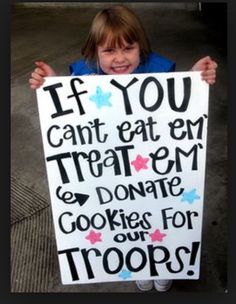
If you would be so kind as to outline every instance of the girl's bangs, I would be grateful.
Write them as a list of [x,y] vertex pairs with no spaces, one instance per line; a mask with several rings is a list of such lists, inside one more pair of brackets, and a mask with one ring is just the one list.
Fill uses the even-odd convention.
[[137,38],[135,34],[128,31],[118,29],[116,30],[110,30],[104,31],[100,38],[98,42],[98,45],[102,45],[106,44],[108,48],[109,47],[114,48],[118,47],[121,48],[123,47],[125,43],[131,44],[135,42],[137,42]]

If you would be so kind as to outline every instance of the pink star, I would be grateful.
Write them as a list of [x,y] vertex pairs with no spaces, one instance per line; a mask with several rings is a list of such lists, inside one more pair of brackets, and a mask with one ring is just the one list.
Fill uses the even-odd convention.
[[141,170],[142,169],[148,169],[148,168],[146,164],[149,160],[149,158],[144,158],[140,155],[137,155],[136,159],[133,161],[131,161],[131,163],[135,168],[135,169],[137,172]]
[[97,233],[92,230],[90,232],[85,238],[90,241],[91,244],[96,244],[94,243],[99,242],[103,241],[101,239],[101,233]]
[[157,229],[153,232],[155,233],[151,233],[149,234],[152,240],[152,242],[157,241],[163,242],[162,241],[164,236],[165,238],[166,234],[161,233],[159,229]]

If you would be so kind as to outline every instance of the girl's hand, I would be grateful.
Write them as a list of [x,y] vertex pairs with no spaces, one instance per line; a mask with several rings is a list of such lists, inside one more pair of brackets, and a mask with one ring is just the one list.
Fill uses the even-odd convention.
[[29,80],[30,88],[32,89],[36,89],[40,87],[44,82],[45,81],[44,77],[51,76],[56,76],[56,74],[54,70],[48,65],[45,62],[41,61],[36,61],[35,63],[36,67],[33,72],[32,71],[31,77]]
[[212,60],[210,56],[207,56],[203,58],[196,62],[192,68],[192,71],[202,71],[201,76],[202,76],[202,80],[204,80],[209,84],[211,85],[215,83],[216,79],[216,72],[217,64],[216,62]]

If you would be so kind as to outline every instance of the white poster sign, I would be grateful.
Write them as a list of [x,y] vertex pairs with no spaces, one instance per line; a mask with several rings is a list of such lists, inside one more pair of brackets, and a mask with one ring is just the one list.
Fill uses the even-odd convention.
[[208,107],[208,85],[202,80],[199,72],[167,73],[69,77],[48,77],[42,87],[37,90],[38,105],[55,232],[62,280],[63,284],[70,284],[149,279],[199,279],[199,274],[204,187]]

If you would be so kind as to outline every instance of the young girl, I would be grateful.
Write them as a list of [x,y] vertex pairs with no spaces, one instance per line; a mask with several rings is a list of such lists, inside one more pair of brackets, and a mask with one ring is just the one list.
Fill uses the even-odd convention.
[[[70,71],[71,75],[108,74],[121,74],[140,73],[163,72],[175,71],[175,63],[160,55],[152,52],[150,45],[144,30],[137,16],[127,7],[121,5],[117,5],[103,10],[96,15],[92,23],[90,31],[82,51],[83,59],[76,62],[70,65]],[[208,55],[195,63],[191,70],[196,71],[202,71],[202,79],[211,84],[215,83],[217,64]],[[31,75],[29,81],[31,89],[37,89],[42,85],[46,76],[56,76],[55,71],[48,65],[40,60],[34,63],[37,66]]]
[[[153,53],[146,35],[141,23],[136,15],[128,7],[121,5],[116,5],[103,10],[96,15],[92,23],[86,42],[82,49],[83,59],[71,64],[69,68],[72,76],[83,75],[90,75],[143,73],[170,72],[175,70],[175,63],[172,61],[156,53]],[[202,79],[211,84],[215,83],[217,64],[208,56],[201,59],[194,64],[192,68],[193,71],[201,71]],[[42,85],[46,76],[56,76],[55,71],[48,65],[44,62],[37,60],[35,69],[31,75],[29,81],[31,89],[37,89]],[[143,291],[147,291],[152,289],[154,284],[155,289],[159,291],[167,291],[171,286],[172,280],[146,280],[136,282],[139,289]]]

